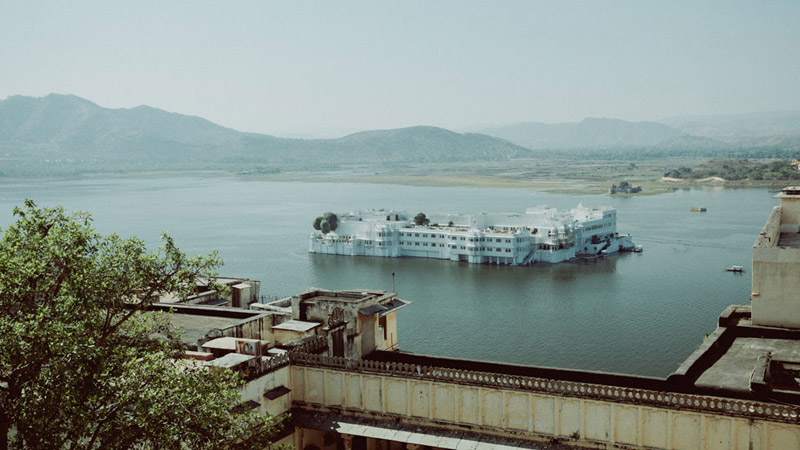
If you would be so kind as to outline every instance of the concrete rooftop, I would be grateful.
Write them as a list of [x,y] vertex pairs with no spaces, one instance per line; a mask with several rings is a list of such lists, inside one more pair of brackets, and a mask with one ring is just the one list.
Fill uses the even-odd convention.
[[800,342],[786,339],[750,337],[737,337],[726,352],[710,367],[701,374],[695,382],[695,386],[700,388],[725,389],[748,392],[750,388],[749,382],[758,357],[770,352],[775,359],[794,361],[800,361]]

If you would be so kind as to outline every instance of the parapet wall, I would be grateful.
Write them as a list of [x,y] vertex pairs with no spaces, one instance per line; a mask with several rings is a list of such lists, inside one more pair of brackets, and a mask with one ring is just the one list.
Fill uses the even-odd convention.
[[754,247],[773,247],[777,244],[779,236],[781,220],[781,206],[775,206],[771,212],[765,224],[755,242]]
[[581,445],[598,444],[629,448],[787,449],[800,447],[800,408],[786,405],[588,383],[365,360],[355,360],[294,352],[291,356],[292,407],[339,414],[395,420],[455,429],[467,427],[489,433],[512,435],[529,439],[554,439]]
[[789,245],[779,245],[782,220],[782,207],[775,207],[767,221],[753,248],[753,258],[752,291],[751,298],[753,323],[758,325],[794,328],[800,328],[800,280],[797,275],[800,271],[800,247]]
[[662,408],[688,409],[698,411],[732,415],[750,418],[761,418],[800,424],[800,407],[794,406],[735,399],[606,385],[589,383],[453,369],[365,360],[354,360],[315,354],[295,353],[291,355],[292,365],[325,368],[351,372],[377,374],[394,377],[402,377],[447,383],[451,383],[500,389],[507,389],[554,394],[560,396],[577,397],[652,406]]

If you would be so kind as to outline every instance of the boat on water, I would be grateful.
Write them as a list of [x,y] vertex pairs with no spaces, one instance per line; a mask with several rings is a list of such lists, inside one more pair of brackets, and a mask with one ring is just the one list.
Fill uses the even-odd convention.
[[690,211],[699,212],[706,212],[707,210],[707,208],[705,207],[692,207],[691,206]]
[[738,265],[734,265],[726,269],[726,271],[731,272],[735,272],[739,273],[744,272],[744,270],[743,266]]
[[514,265],[529,265],[540,262],[555,263],[592,256],[599,258],[620,251],[636,251],[630,235],[620,235],[616,229],[616,210],[609,207],[586,207],[579,205],[567,212],[548,207],[529,208],[523,213],[483,213],[471,215],[455,214],[433,214],[426,218],[427,222],[419,225],[406,211],[386,210],[371,210],[337,214],[338,224],[335,231],[323,232],[317,229],[309,237],[309,252],[316,253],[357,256],[408,257],[432,258],[483,264]]

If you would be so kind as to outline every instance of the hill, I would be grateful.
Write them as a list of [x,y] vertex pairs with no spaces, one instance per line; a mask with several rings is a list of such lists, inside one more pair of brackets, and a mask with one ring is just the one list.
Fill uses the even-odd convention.
[[529,156],[529,150],[497,138],[473,133],[461,134],[434,127],[415,127],[358,133],[336,139],[286,139],[267,135],[241,132],[220,126],[201,118],[172,113],[146,106],[124,109],[108,109],[76,96],[51,94],[41,98],[14,96],[0,102],[0,154],[6,172],[24,172],[34,168],[47,172],[53,167],[92,170],[140,170],[248,167],[254,165],[279,166],[287,164],[312,167],[340,164],[355,164],[442,161],[493,161]]
[[481,129],[481,133],[500,138],[531,149],[547,149],[628,148],[656,146],[683,134],[681,131],[656,122],[629,122],[616,119],[588,118],[578,123],[571,123],[549,124],[537,122],[528,122],[509,126]]
[[754,145],[769,146],[788,142],[796,145],[800,138],[800,111],[786,111],[784,112],[769,112],[729,115],[689,116],[675,117],[664,119],[658,122],[696,136],[712,138],[729,143],[747,145]]

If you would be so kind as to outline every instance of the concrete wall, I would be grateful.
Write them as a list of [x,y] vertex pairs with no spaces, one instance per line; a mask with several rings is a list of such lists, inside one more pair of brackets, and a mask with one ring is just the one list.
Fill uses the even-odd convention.
[[[752,301],[752,315],[753,323],[758,325],[800,328],[800,259],[800,247],[777,247],[781,225],[784,221],[786,212],[782,207],[776,207],[770,215],[753,248]],[[788,200],[783,198],[782,203]]]
[[781,199],[781,208],[782,212],[781,217],[781,224],[800,224],[800,198],[785,197]]
[[290,368],[288,365],[281,368],[269,372],[260,377],[250,381],[242,388],[242,397],[243,401],[253,400],[261,405],[258,410],[260,414],[264,415],[279,416],[290,411],[291,405],[291,395],[287,394],[272,400],[264,396],[266,392],[280,386],[291,387],[290,374]]
[[382,345],[378,350],[393,350],[397,348],[398,344],[397,319],[397,312],[393,311],[385,316],[386,330],[386,338],[384,339],[381,333],[378,338],[382,341]]
[[[292,400],[295,407],[385,419],[390,423],[398,417],[406,423],[476,431],[540,440],[559,440],[566,443],[604,445],[616,448],[754,450],[800,449],[800,426],[795,415],[793,424],[768,419],[773,413],[780,415],[784,412],[770,411],[765,417],[747,416],[736,412],[764,408],[736,401],[725,404],[725,399],[655,393],[601,386],[570,383],[562,385],[564,390],[587,394],[603,388],[602,394],[630,401],[613,401],[527,390],[436,381],[418,377],[353,371],[293,364],[291,368]],[[649,395],[655,403],[665,396],[665,404],[675,403],[674,407],[641,404],[642,398]],[[721,412],[689,410],[706,408],[720,408]]]
[[378,340],[382,340],[382,335],[380,335],[377,313],[369,316],[358,315],[358,320],[360,325],[361,339],[361,351],[368,354],[378,348]]

